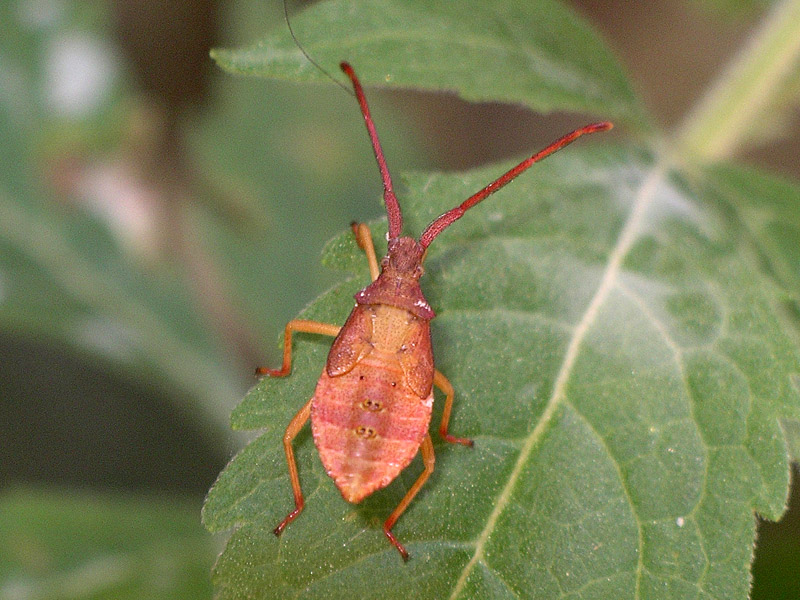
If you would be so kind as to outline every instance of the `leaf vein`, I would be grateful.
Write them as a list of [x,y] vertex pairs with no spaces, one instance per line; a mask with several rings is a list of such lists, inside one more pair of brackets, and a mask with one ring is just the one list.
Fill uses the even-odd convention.
[[[623,260],[634,243],[642,227],[644,216],[666,171],[666,165],[657,163],[642,182],[631,206],[630,213],[609,256],[606,267],[597,289],[575,330],[570,340],[550,397],[539,422],[527,438],[507,482],[494,504],[494,508],[477,540],[475,553],[462,571],[450,595],[451,600],[457,598],[464,588],[469,574],[477,563],[482,562],[485,546],[499,518],[509,503],[515,486],[534,449],[555,416],[566,395],[566,388],[582,344],[619,276]],[[642,563],[641,532],[640,534],[635,597],[639,597]]]

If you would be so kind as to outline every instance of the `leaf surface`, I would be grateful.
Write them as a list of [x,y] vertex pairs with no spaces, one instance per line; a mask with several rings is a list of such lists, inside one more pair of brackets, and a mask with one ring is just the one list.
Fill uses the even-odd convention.
[[[220,598],[347,598],[377,595],[394,598],[746,598],[754,530],[753,510],[775,520],[783,511],[789,475],[787,448],[780,420],[800,418],[800,401],[793,381],[800,365],[794,330],[786,324],[776,281],[763,272],[758,241],[738,234],[731,196],[691,181],[650,153],[600,143],[590,148],[571,148],[543,163],[469,213],[431,245],[422,286],[438,317],[432,322],[436,362],[457,389],[451,432],[475,439],[474,449],[445,445],[434,435],[437,469],[393,530],[413,556],[406,566],[383,537],[380,525],[422,470],[417,460],[394,482],[356,507],[345,502],[323,471],[307,430],[294,441],[307,508],[278,540],[270,531],[293,506],[280,439],[287,422],[308,398],[323,367],[329,340],[297,335],[292,376],[260,381],[232,416],[235,426],[261,429],[261,435],[233,460],[210,492],[203,515],[210,530],[236,529],[214,572]],[[408,231],[418,235],[428,222],[503,171],[503,165],[468,174],[408,176],[401,199]],[[352,304],[349,296],[366,282],[366,273],[341,283],[302,315],[341,324]],[[328,262],[352,268],[360,254],[346,234],[329,245]]]
[[[773,520],[784,510],[789,474],[787,449],[797,448],[796,424],[799,418],[797,319],[790,305],[798,299],[793,258],[795,185],[725,167],[690,171],[638,146],[615,147],[595,135],[592,147],[573,147],[536,167],[470,213],[434,242],[427,258],[423,290],[438,316],[432,323],[435,360],[457,389],[451,432],[475,439],[474,449],[445,444],[434,434],[437,469],[393,529],[413,557],[406,566],[384,538],[380,526],[422,471],[419,458],[389,486],[355,506],[345,503],[323,470],[307,428],[294,441],[307,507],[278,540],[271,531],[294,506],[280,439],[289,420],[312,394],[331,341],[308,335],[296,335],[292,376],[260,381],[233,413],[234,428],[260,429],[260,436],[234,458],[210,492],[203,513],[211,531],[235,530],[213,574],[220,598],[717,598],[744,599],[748,595],[756,511]],[[357,6],[336,0],[321,3],[293,18],[295,30],[307,51],[335,76],[339,60],[350,60],[364,81],[455,91],[467,99],[519,102],[538,110],[584,110],[636,126],[646,122],[626,79],[603,45],[575,16],[553,3],[461,4],[381,1]],[[413,174],[403,179],[406,232],[418,235],[434,217],[465,199],[511,165],[462,174]],[[296,80],[320,80],[284,30],[247,49],[215,52],[216,61],[231,71]],[[368,281],[363,256],[347,231],[329,244],[323,261],[351,274],[302,312],[302,317],[342,324],[352,306],[352,295]],[[381,252],[386,226],[380,222],[372,232]],[[770,222],[789,228],[785,235],[771,236]],[[439,396],[432,431],[442,412]]]
[[[582,18],[559,3],[547,0],[488,3],[477,0],[456,3],[445,0],[378,0],[367,3],[344,0],[321,2],[291,18],[297,39],[312,58],[339,80],[346,81],[337,68],[342,59],[351,62],[364,83],[454,91],[471,101],[501,101],[523,104],[537,111],[569,110],[587,112],[643,127],[648,120],[625,75],[612,54]],[[222,68],[239,73],[296,80],[326,81],[326,75],[308,61],[288,32],[284,25],[249,48],[213,51],[212,55]]]
[[206,571],[213,560],[213,549],[210,539],[197,522],[195,505],[180,501],[139,497],[23,489],[7,490],[0,497],[0,538],[5,541],[0,548],[0,599],[35,598],[42,600],[61,600],[65,598],[103,600],[121,600],[147,598],[199,600],[212,597]]

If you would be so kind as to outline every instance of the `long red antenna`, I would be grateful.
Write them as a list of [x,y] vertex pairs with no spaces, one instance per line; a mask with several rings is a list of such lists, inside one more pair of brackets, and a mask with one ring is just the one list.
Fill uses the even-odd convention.
[[582,127],[562,137],[522,162],[470,197],[458,206],[444,213],[431,222],[420,237],[419,242],[423,248],[427,248],[431,243],[441,232],[455,221],[462,217],[465,212],[510,182],[534,164],[586,134],[608,130],[614,126],[611,122],[599,122]]
[[340,65],[343,72],[349,77],[352,82],[355,94],[361,109],[379,168],[383,182],[384,190],[384,201],[387,212],[389,227],[389,239],[399,238],[403,223],[401,210],[393,189],[391,178],[383,153],[374,123],[372,119],[365,95],[361,85],[354,71],[349,63],[343,61]]

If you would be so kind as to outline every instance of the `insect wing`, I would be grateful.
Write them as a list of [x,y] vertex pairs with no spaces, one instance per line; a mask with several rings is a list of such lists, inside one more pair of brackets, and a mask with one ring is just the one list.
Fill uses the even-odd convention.
[[350,372],[358,362],[371,352],[372,348],[371,340],[373,332],[372,315],[365,307],[359,305],[354,308],[344,325],[335,339],[330,349],[326,365],[327,374],[332,377],[340,376]]
[[429,321],[415,317],[408,326],[408,334],[399,352],[398,360],[403,371],[406,384],[421,398],[427,398],[431,393],[433,381],[434,367],[430,334],[430,326]]

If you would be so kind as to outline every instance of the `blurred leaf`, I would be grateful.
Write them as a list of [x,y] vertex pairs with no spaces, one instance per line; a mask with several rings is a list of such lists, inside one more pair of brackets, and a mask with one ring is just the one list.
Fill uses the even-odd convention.
[[[393,484],[356,506],[344,502],[322,468],[307,430],[295,442],[307,508],[278,540],[270,531],[294,505],[280,441],[287,422],[312,393],[331,341],[312,336],[297,336],[292,376],[259,382],[233,415],[234,425],[264,430],[223,472],[207,498],[203,520],[212,531],[236,528],[214,571],[220,598],[351,598],[377,595],[385,598],[682,597],[747,598],[754,531],[753,510],[773,520],[783,512],[789,475],[786,441],[778,419],[800,418],[800,399],[792,381],[800,367],[800,355],[778,309],[782,297],[762,267],[751,238],[739,235],[717,192],[700,191],[666,164],[643,153],[603,146],[591,150],[572,148],[543,163],[467,215],[431,245],[423,287],[438,316],[432,323],[437,365],[451,380],[457,392],[452,432],[476,439],[472,450],[436,442],[437,470],[393,530],[412,555],[407,566],[384,538],[380,526],[422,469],[417,459]],[[402,202],[409,231],[418,234],[427,222],[502,172],[502,166],[462,175],[408,176]],[[342,323],[365,274],[342,283],[302,315]],[[360,254],[345,234],[329,246],[328,262],[350,267]]]
[[[154,190],[137,188],[143,182],[123,180],[133,169],[122,155],[123,114],[129,118],[133,103],[126,104],[123,84],[107,38],[108,22],[101,4],[84,5],[53,3],[48,10],[36,3],[13,2],[0,8],[0,16],[13,35],[0,39],[0,191],[0,324],[5,330],[35,338],[55,338],[104,361],[167,384],[198,415],[222,429],[226,424],[226,404],[235,397],[240,385],[231,366],[200,314],[185,272],[168,261],[158,262],[154,239],[129,234],[144,222],[152,224],[161,217],[156,206],[137,203]],[[97,188],[107,195],[97,202]]]
[[[792,125],[797,119],[797,110],[800,105],[800,37],[800,4],[795,0],[784,0],[780,2],[759,2],[765,13],[765,28],[775,32],[776,37],[781,36],[785,41],[786,50],[781,53],[780,38],[774,43],[777,47],[769,58],[769,62],[778,66],[781,71],[770,80],[771,88],[767,95],[769,100],[752,119],[745,133],[749,137],[745,140],[749,145],[762,146],[785,137],[792,129]],[[757,94],[764,94],[764,89],[758,89]],[[746,46],[744,52],[749,52]]]
[[800,102],[800,3],[796,0],[779,0],[766,12],[758,25],[727,66],[684,119],[677,136],[676,152],[700,162],[712,162],[727,159],[749,145],[757,145],[785,134]]
[[11,600],[20,598],[117,600],[150,598],[167,599],[189,599],[212,598],[207,571],[213,559],[214,549],[210,539],[197,521],[197,507],[187,502],[70,492],[23,490],[5,491],[0,500],[0,600]]
[[43,143],[61,150],[89,145],[111,145],[120,135],[122,108],[130,92],[113,42],[109,35],[109,17],[107,7],[102,3],[43,3],[15,0],[0,4],[0,21],[5,25],[0,43],[0,74],[3,84],[0,94],[0,105],[20,119],[20,124],[37,126],[28,141]]
[[[339,77],[338,63],[343,60],[351,62],[364,83],[453,91],[470,101],[501,101],[523,104],[537,111],[567,110],[588,112],[643,128],[648,120],[621,67],[606,46],[580,17],[559,3],[547,0],[488,3],[478,0],[454,3],[447,0],[374,0],[367,3],[348,0],[321,1],[291,19],[295,33],[309,55],[335,77]],[[284,25],[252,47],[233,50],[216,50],[211,54],[224,69],[239,73],[296,80],[326,81],[326,75],[307,60]]]

